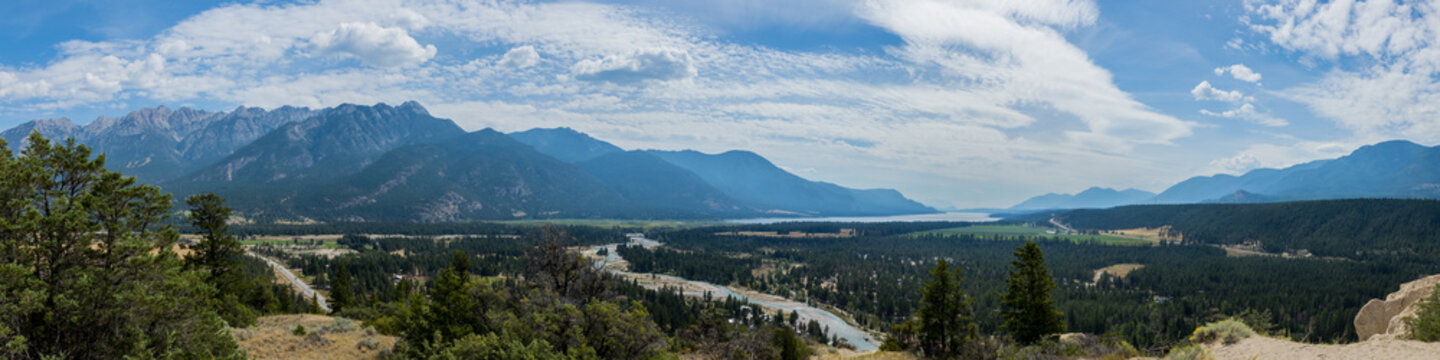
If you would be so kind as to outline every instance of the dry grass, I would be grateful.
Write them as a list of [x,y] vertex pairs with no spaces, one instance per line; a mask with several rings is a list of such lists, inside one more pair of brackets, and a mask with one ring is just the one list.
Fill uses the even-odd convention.
[[[306,314],[302,315],[282,315],[261,317],[255,326],[242,329],[232,329],[232,334],[253,359],[374,359],[391,350],[396,342],[396,338],[380,334],[360,327],[358,321],[320,315]],[[307,329],[307,335],[302,336],[292,333],[298,325]]]
[[782,233],[774,231],[742,231],[720,232],[715,233],[715,235],[722,236],[736,236],[759,237],[784,238],[847,238],[855,236],[855,230],[846,228],[837,233],[809,233],[797,231],[793,231]]
[[869,351],[861,352],[845,349],[837,349],[829,347],[818,348],[815,355],[811,359],[825,360],[846,359],[883,360],[916,360],[920,358],[913,353],[903,352]]
[[1112,265],[1096,270],[1093,281],[1097,283],[1107,274],[1122,279],[1128,276],[1129,273],[1144,267],[1142,264],[1125,263]]

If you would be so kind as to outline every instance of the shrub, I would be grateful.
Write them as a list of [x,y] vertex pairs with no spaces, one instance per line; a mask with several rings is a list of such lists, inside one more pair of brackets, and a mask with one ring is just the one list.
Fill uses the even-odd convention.
[[1417,313],[1413,316],[1405,318],[1404,321],[1411,330],[1410,337],[1416,340],[1428,342],[1440,341],[1440,285],[1436,285],[1430,296],[1420,301]]
[[292,331],[293,334],[299,336],[305,336],[307,333],[307,331],[303,325],[297,325]]
[[1198,345],[1193,344],[1180,347],[1174,348],[1166,355],[1165,360],[1212,360],[1216,358],[1206,349]]
[[1204,325],[1196,329],[1190,338],[1191,341],[1200,344],[1212,343],[1217,340],[1221,340],[1226,345],[1233,344],[1243,339],[1256,335],[1256,333],[1241,321],[1232,318]]
[[370,350],[377,350],[380,346],[380,342],[377,340],[372,338],[366,337],[357,342],[357,348],[363,350],[369,351]]

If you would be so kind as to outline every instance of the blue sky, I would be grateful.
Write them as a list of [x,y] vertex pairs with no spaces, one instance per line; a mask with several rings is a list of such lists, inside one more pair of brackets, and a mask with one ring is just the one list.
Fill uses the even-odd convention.
[[17,1],[0,5],[0,128],[39,118],[68,117],[80,123],[160,104],[225,111],[237,106],[325,106],[415,100],[470,130],[570,126],[626,148],[751,150],[804,177],[855,187],[892,187],[935,207],[1003,207],[1046,192],[1074,193],[1092,186],[1158,191],[1189,176],[1239,172],[1340,156],[1362,145],[1396,138],[1432,146],[1440,140],[1440,6],[1434,2],[1258,0],[1213,1],[941,0],[668,0],[548,2],[441,0],[201,1]]

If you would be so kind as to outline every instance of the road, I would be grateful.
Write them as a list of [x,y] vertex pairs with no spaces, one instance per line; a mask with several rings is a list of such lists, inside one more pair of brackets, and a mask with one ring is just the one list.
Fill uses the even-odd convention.
[[247,255],[261,259],[268,263],[275,271],[279,273],[297,289],[306,298],[314,298],[321,309],[328,314],[331,310],[325,298],[289,270],[277,262],[267,257],[251,252],[247,251]]
[[1062,230],[1066,234],[1071,234],[1078,233],[1072,228],[1060,222],[1054,218],[1050,218],[1049,222]]
[[[593,247],[584,253],[588,256],[595,256],[599,249],[608,249],[608,255],[595,262],[596,267],[612,273],[641,281],[642,286],[654,284],[647,280],[660,279],[667,280],[668,285],[678,283],[685,285],[680,287],[685,295],[700,297],[708,295],[715,296],[725,296],[748,301],[753,304],[770,309],[769,311],[782,310],[786,313],[793,311],[799,313],[801,324],[813,319],[829,329],[828,335],[837,336],[861,351],[878,350],[879,340],[874,338],[868,333],[848,323],[842,318],[833,313],[796,301],[773,295],[746,291],[742,293],[726,286],[667,275],[623,271],[606,265],[624,262],[616,250],[618,243]],[[663,245],[654,240],[644,238],[643,234],[629,234],[629,245],[640,245],[651,249]]]

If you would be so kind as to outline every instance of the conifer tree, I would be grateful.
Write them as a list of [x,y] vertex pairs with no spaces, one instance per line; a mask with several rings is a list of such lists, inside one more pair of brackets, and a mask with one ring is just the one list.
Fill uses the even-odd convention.
[[332,313],[339,313],[345,308],[350,307],[354,303],[350,273],[344,262],[337,262],[335,279],[332,281],[329,302]]
[[1405,318],[1405,323],[1410,327],[1411,333],[1411,337],[1417,340],[1428,342],[1440,341],[1440,286],[1437,286],[1433,289],[1431,294],[1421,301],[1418,310],[1414,316]]
[[236,327],[244,327],[253,324],[258,316],[257,310],[243,304],[241,298],[254,290],[244,279],[241,268],[241,258],[245,253],[238,240],[228,232],[227,220],[233,210],[224,205],[224,199],[212,193],[191,195],[185,201],[190,208],[189,222],[201,232],[202,239],[185,247],[191,252],[185,258],[187,268],[203,271],[206,275],[206,281],[216,288],[217,292],[212,297],[212,304],[229,325]]
[[137,183],[135,179],[104,169],[104,155],[92,157],[90,149],[71,140],[55,143],[33,132],[19,157],[0,150],[0,216],[0,358],[42,358],[107,359],[118,358],[237,358],[243,356],[208,301],[216,290],[205,281],[206,273],[186,268],[173,249],[178,240],[178,232],[163,223],[169,211],[171,198],[156,187]]
[[927,357],[940,358],[949,358],[957,356],[976,341],[978,328],[971,320],[971,307],[972,299],[965,295],[960,286],[964,276],[958,266],[951,270],[949,262],[941,258],[931,271],[932,279],[922,287],[921,305],[918,311],[919,325],[919,348]]
[[1050,292],[1055,286],[1054,280],[1045,265],[1042,251],[1035,242],[1030,241],[1018,248],[1014,254],[1016,258],[1011,263],[1014,267],[1007,281],[1008,285],[1006,294],[1002,294],[1002,315],[1005,319],[1004,327],[1009,330],[1015,340],[1022,344],[1031,344],[1048,335],[1064,331],[1065,325],[1061,319],[1062,313],[1054,308],[1055,300],[1050,296]]

